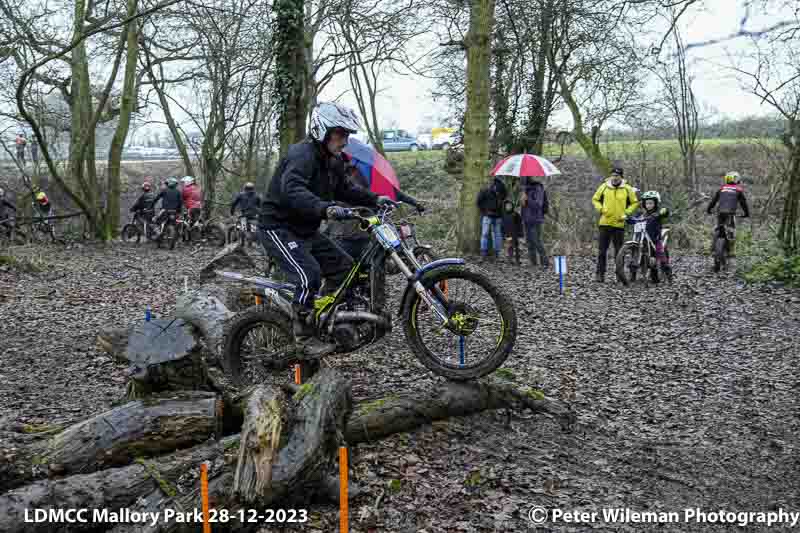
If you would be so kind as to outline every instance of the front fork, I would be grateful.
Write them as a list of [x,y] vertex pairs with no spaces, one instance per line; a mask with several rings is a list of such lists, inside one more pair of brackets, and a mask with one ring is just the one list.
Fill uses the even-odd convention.
[[[447,301],[447,299],[438,286],[434,286],[431,290],[435,295],[435,298],[430,295],[428,290],[422,285],[421,281],[415,280],[413,283],[414,288],[417,293],[434,311],[439,317],[443,324],[446,324],[449,320],[448,312],[442,303]],[[389,255],[410,283],[414,279],[414,274],[400,257],[396,250],[392,250]],[[411,253],[410,257],[415,265],[419,268],[418,263]]]

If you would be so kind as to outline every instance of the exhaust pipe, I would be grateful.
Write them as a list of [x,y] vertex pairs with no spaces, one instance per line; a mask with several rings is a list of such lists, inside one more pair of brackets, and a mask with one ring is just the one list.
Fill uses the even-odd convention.
[[[331,328],[335,323],[350,322],[368,322],[373,323],[386,330],[391,330],[391,320],[386,317],[363,311],[339,311],[332,317]],[[321,321],[326,320],[328,316],[322,316]]]

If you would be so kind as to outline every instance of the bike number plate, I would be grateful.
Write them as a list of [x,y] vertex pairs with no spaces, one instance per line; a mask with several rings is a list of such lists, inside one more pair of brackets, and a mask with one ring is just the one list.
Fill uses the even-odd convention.
[[374,231],[378,239],[384,246],[388,247],[395,248],[400,245],[400,240],[395,231],[389,226],[384,224],[383,224],[376,227]]
[[646,231],[647,222],[636,222],[634,226],[634,231],[638,233]]
[[399,225],[399,229],[401,234],[403,238],[407,238],[411,236],[413,232],[412,231],[411,227],[405,224],[400,226]]

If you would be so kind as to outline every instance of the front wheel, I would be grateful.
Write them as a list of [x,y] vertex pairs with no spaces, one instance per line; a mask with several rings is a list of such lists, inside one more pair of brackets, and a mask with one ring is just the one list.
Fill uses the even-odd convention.
[[494,371],[508,358],[515,343],[517,330],[517,319],[512,300],[495,286],[485,274],[463,266],[443,266],[427,272],[420,281],[423,285],[446,309],[448,321],[444,328],[436,312],[415,292],[405,302],[402,314],[406,340],[417,358],[430,370],[436,374],[457,381],[477,379]]
[[635,242],[628,242],[623,245],[616,258],[616,274],[618,279],[626,286],[636,281],[637,275],[640,269],[641,255],[641,251],[639,245]]
[[121,235],[123,242],[130,244],[134,242],[138,244],[140,241],[141,234],[138,227],[134,224],[126,224],[121,231]]
[[212,223],[205,226],[203,230],[203,237],[208,240],[212,246],[224,247],[227,241],[224,227],[220,224],[216,223]]

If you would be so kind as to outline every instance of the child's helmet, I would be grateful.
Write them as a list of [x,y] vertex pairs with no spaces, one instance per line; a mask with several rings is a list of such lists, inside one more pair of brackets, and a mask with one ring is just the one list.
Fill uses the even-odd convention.
[[643,205],[646,200],[654,200],[657,208],[660,203],[660,194],[656,191],[647,191],[640,196],[640,201]]
[[36,194],[36,201],[40,203],[41,204],[46,204],[48,201],[47,195],[43,192],[40,192]]
[[169,188],[174,188],[178,185],[178,180],[173,176],[174,177],[169,177],[166,182],[166,183]]

